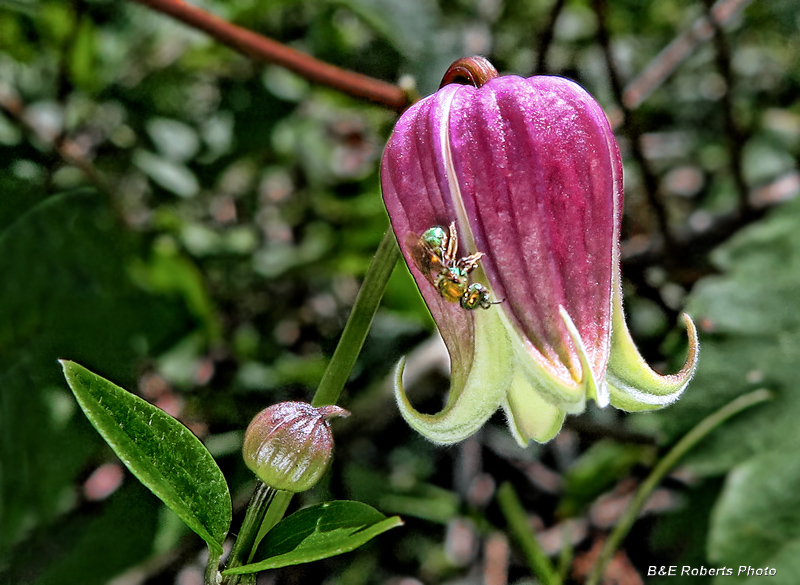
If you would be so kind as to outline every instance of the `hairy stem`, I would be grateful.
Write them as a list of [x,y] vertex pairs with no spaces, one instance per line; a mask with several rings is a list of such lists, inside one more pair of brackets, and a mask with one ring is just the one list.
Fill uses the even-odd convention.
[[[263,483],[259,482],[249,504],[240,530],[225,569],[231,569],[246,564],[252,556],[253,552],[262,523],[272,503],[277,491]],[[234,575],[227,577],[223,577],[222,585],[236,585],[240,579],[240,575]]]
[[[390,276],[399,258],[399,250],[393,233],[390,228],[384,235],[367,272],[342,335],[311,403],[318,406],[336,403],[359,354],[381,300]],[[292,493],[274,490],[260,482],[248,506],[244,521],[230,557],[227,569],[235,568],[251,561],[255,548],[268,531],[281,520],[292,498]],[[225,578],[223,585],[235,585],[240,582],[237,574]]]
[[219,563],[222,555],[209,550],[209,555],[204,576],[204,585],[217,585],[217,578],[219,574]]
[[400,256],[399,249],[393,232],[390,228],[384,235],[367,272],[337,347],[330,361],[311,403],[317,407],[336,403],[341,393],[364,343],[375,314],[378,308],[390,276]]

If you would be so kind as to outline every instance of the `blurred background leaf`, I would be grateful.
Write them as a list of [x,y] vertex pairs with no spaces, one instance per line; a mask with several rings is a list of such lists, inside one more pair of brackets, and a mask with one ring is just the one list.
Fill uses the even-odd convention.
[[74,483],[83,469],[100,455],[103,442],[91,431],[61,382],[56,360],[67,357],[84,360],[119,379],[133,381],[139,360],[168,346],[191,319],[179,302],[148,295],[131,284],[124,269],[138,246],[135,235],[119,230],[100,198],[88,192],[53,195],[20,215],[0,234],[0,258],[5,284],[0,290],[0,312],[3,316],[3,326],[0,330],[2,461],[1,545],[4,552],[23,535],[77,505]]

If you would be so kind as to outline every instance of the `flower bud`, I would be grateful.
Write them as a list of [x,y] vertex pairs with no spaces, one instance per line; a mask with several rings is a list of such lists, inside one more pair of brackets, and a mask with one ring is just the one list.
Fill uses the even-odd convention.
[[301,492],[315,485],[327,468],[333,450],[333,441],[329,419],[338,416],[349,416],[349,412],[341,407],[330,405],[317,408],[303,402],[282,402],[269,407],[259,413],[250,424],[245,433],[243,448],[243,456],[246,464],[265,484],[273,488],[293,492]]

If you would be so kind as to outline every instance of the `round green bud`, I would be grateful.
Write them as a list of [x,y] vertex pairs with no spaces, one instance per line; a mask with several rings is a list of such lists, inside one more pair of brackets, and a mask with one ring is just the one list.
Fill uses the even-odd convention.
[[259,413],[250,424],[245,433],[243,448],[243,456],[246,464],[265,484],[273,488],[293,492],[301,492],[314,486],[326,470],[333,450],[333,439],[328,419],[339,416],[349,416],[349,412],[341,407],[330,405],[317,408],[303,402],[282,402],[269,407]]

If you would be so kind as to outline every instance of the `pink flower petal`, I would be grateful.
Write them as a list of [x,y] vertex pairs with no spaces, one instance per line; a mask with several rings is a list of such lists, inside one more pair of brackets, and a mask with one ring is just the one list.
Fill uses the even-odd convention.
[[563,306],[574,322],[583,341],[597,380],[603,377],[609,352],[612,278],[619,235],[619,210],[621,206],[621,164],[618,150],[606,117],[593,99],[579,86],[563,78],[506,76],[493,79],[479,89],[462,85],[453,101],[450,118],[453,163],[476,248],[487,255],[481,261],[495,295],[505,301],[501,305],[535,351],[540,352],[564,379],[581,380],[581,370],[574,346],[559,315],[559,306]]

